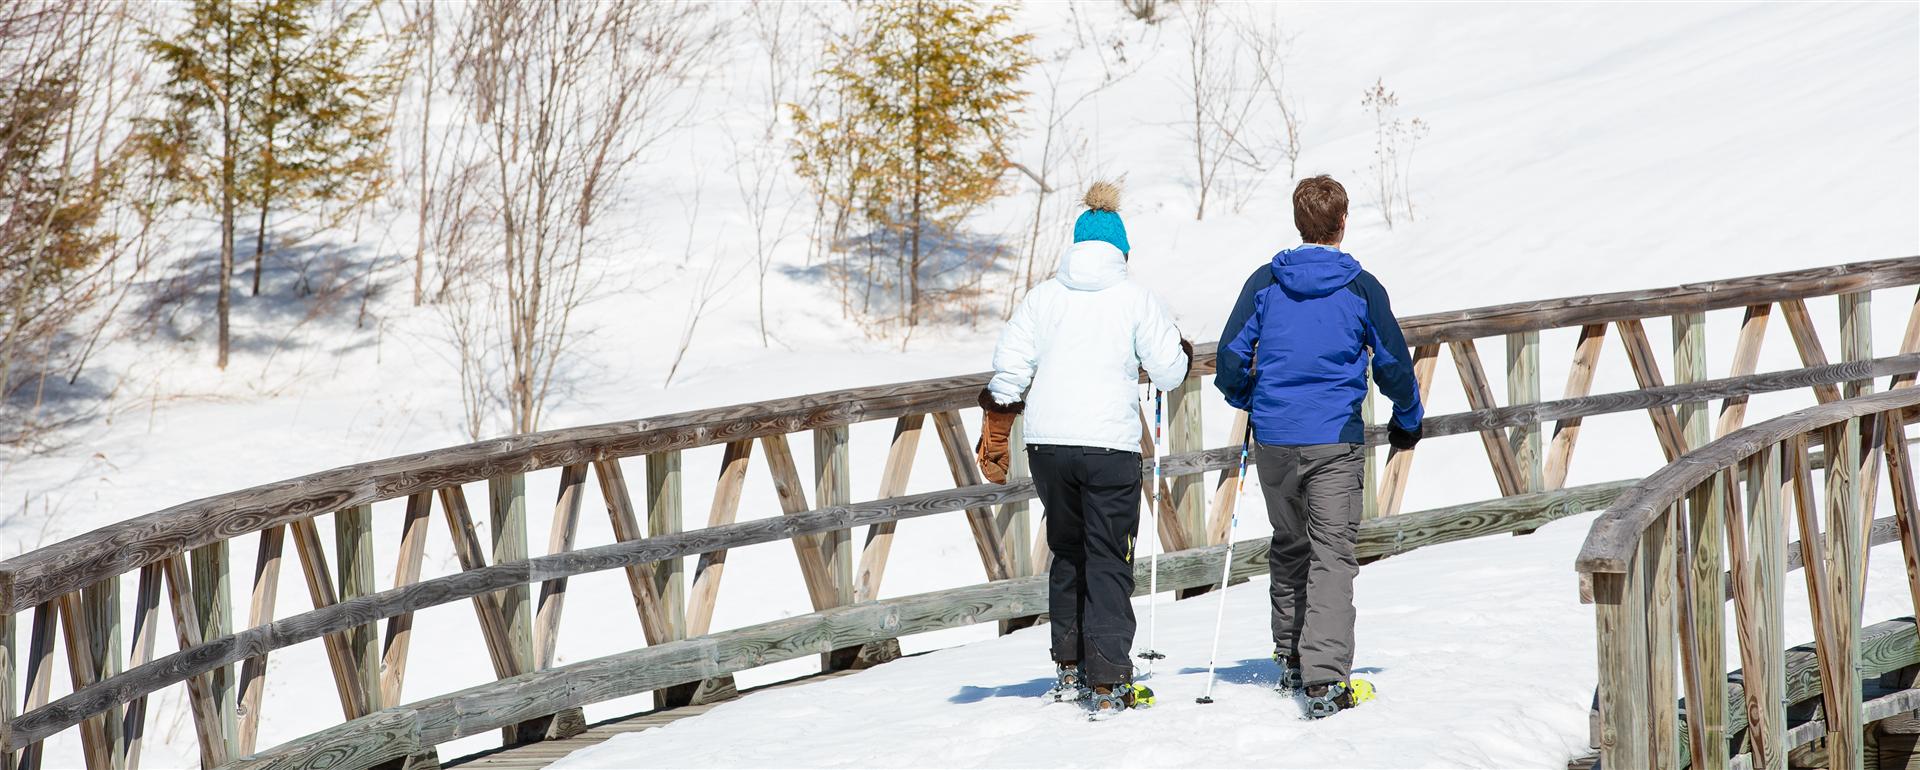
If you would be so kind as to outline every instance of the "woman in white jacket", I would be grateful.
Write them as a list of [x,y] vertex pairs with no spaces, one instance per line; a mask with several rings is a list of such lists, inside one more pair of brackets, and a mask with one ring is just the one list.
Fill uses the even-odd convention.
[[1139,373],[1144,370],[1156,388],[1169,391],[1185,380],[1192,352],[1158,298],[1127,279],[1128,242],[1117,209],[1119,188],[1101,181],[1090,188],[1084,200],[1089,209],[1076,220],[1073,245],[1065,253],[1053,278],[1031,289],[1004,329],[993,356],[994,374],[980,400],[988,416],[980,457],[990,477],[1005,478],[1005,432],[1015,413],[1023,414],[1031,472],[1046,515],[1047,539],[1054,556],[1050,571],[1051,654],[1058,666],[1056,697],[1076,697],[1083,683],[1090,684],[1096,712],[1135,706],[1130,655],[1135,627],[1130,599],[1134,586],[1131,554],[1140,519],[1141,482]]

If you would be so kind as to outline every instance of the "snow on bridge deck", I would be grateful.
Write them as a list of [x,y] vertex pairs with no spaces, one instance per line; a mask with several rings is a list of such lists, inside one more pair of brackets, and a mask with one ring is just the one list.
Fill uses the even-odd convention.
[[[1265,584],[1263,579],[1229,589],[1221,674],[1213,705],[1199,705],[1216,605],[1212,597],[1160,605],[1159,649],[1168,654],[1150,679],[1160,705],[1103,723],[1088,723],[1074,705],[1044,705],[1040,698],[1051,679],[1046,626],[905,659],[855,674],[758,692],[661,726],[659,718],[620,735],[614,725],[588,740],[603,739],[552,764],[563,768],[843,766],[1084,767],[1260,766],[1275,767],[1564,767],[1571,756],[1587,753],[1589,707],[1595,680],[1592,610],[1579,604],[1573,559],[1593,515],[1558,521],[1525,538],[1494,537],[1425,549],[1368,565],[1359,577],[1358,673],[1380,686],[1380,701],[1320,723],[1300,720],[1300,706],[1273,693]],[[1147,607],[1141,598],[1135,605],[1145,640]],[[558,754],[549,746],[537,760],[546,763]]]

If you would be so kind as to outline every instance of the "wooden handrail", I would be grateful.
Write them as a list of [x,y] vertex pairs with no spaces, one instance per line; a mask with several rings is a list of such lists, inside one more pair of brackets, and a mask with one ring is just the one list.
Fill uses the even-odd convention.
[[[198,547],[279,526],[320,513],[510,474],[966,407],[988,377],[984,373],[859,388],[507,437],[348,466],[180,504],[112,524],[0,562],[0,613],[18,613],[75,590]],[[1598,323],[1920,283],[1920,257],[1906,257],[1739,278],[1659,289],[1574,297],[1408,317],[1402,321],[1410,345],[1428,345],[1483,336]],[[1197,345],[1193,377],[1213,372],[1215,344]],[[1368,443],[1385,442],[1376,427]],[[1430,427],[1430,435],[1441,435],[1445,422]]]
[[1646,528],[1664,511],[1713,475],[1734,467],[1742,460],[1789,437],[1804,434],[1854,418],[1920,405],[1920,388],[1904,388],[1815,406],[1738,430],[1661,468],[1616,502],[1593,525],[1576,560],[1576,569],[1583,573],[1624,573]]

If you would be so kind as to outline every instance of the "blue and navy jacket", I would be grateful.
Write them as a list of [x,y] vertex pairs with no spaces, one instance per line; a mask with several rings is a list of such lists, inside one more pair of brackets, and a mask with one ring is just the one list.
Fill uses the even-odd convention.
[[1254,436],[1261,444],[1289,446],[1364,442],[1361,404],[1367,391],[1368,350],[1377,387],[1394,403],[1393,422],[1405,430],[1418,430],[1424,413],[1410,356],[1384,287],[1351,256],[1332,247],[1310,244],[1281,252],[1247,280],[1219,339],[1216,385],[1232,406],[1250,411]]

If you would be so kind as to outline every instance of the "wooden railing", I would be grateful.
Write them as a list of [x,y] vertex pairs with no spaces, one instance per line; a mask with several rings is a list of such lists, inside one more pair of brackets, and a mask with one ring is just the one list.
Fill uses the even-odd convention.
[[[964,416],[985,374],[857,389],[493,440],[338,469],[174,506],[0,562],[0,743],[11,765],[39,767],[46,739],[76,728],[87,767],[116,769],[137,765],[150,695],[183,683],[204,766],[363,766],[430,754],[437,743],[500,728],[509,743],[577,732],[580,706],[650,691],[665,706],[727,696],[734,671],[819,653],[828,668],[868,665],[895,655],[900,635],[995,620],[1015,628],[1044,611],[1045,538],[1028,521],[1033,489],[1018,463],[1008,485],[984,484],[974,464]],[[1862,317],[1872,290],[1920,285],[1920,258],[1903,258],[1663,289],[1511,305],[1404,319],[1423,393],[1432,388],[1441,345],[1449,347],[1471,411],[1428,418],[1427,437],[1479,434],[1501,499],[1400,515],[1414,452],[1391,452],[1371,489],[1359,552],[1376,559],[1426,544],[1535,528],[1558,517],[1605,507],[1633,480],[1564,488],[1583,418],[1644,409],[1667,459],[1704,442],[1706,401],[1723,398],[1722,427],[1739,424],[1748,395],[1801,389],[1827,402],[1847,383],[1894,375],[1909,383],[1920,362],[1913,324],[1899,355],[1874,360],[1857,323],[1842,345],[1842,363],[1827,362],[1805,300],[1839,294],[1843,317]],[[1238,446],[1203,448],[1200,393],[1213,364],[1212,345],[1202,345],[1191,378],[1172,394],[1160,536],[1171,554],[1161,560],[1163,589],[1191,591],[1216,584],[1221,557],[1242,577],[1264,570],[1264,540],[1227,544]],[[886,599],[880,588],[898,521],[963,511],[989,583]],[[344,721],[265,752],[257,751],[269,653],[316,638],[323,641]],[[495,682],[402,704],[414,612],[461,601],[472,603]],[[813,613],[715,633],[713,619],[729,550],[779,540],[792,541]],[[622,569],[647,647],[556,666],[569,577]],[[874,502],[852,503],[850,425],[891,418],[894,427]],[[720,456],[706,528],[682,532],[683,453],[706,448]],[[1539,401],[1539,333],[1564,326],[1579,329],[1564,399]],[[1726,379],[1705,378],[1704,314],[1745,307],[1741,338]],[[527,544],[528,473],[559,472],[547,555],[532,557]],[[1756,375],[1760,339],[1777,302],[1805,367]],[[391,500],[400,533],[394,587],[378,590],[373,559],[374,504]],[[930,420],[952,476],[952,488],[907,495],[909,473]],[[1618,330],[1638,390],[1589,394],[1608,327]],[[779,516],[737,520],[756,444],[771,475]],[[313,609],[275,620],[279,574],[289,532]],[[247,618],[234,630],[230,544],[245,536],[257,545]],[[436,508],[446,523],[460,570],[427,578],[422,559]],[[1475,343],[1485,336],[1505,336],[1508,404],[1498,405]],[[575,541],[589,487],[599,490],[615,542],[589,546]],[[1674,384],[1666,384],[1642,320],[1674,317]],[[485,483],[489,543],[478,536],[465,485]],[[803,477],[789,442],[795,433],[812,433],[813,473]],[[54,699],[55,647],[63,647],[72,689]],[[160,655],[161,606],[167,607],[177,653]],[[645,483],[630,487],[622,460],[643,458]],[[16,626],[31,613],[25,656],[15,655]],[[337,542],[330,560],[319,531],[329,516]],[[132,613],[120,612],[121,589],[133,580]],[[1369,446],[1385,443],[1378,426],[1369,429]]]
[[[1731,433],[1651,475],[1624,495],[1595,523],[1576,563],[1596,610],[1599,676],[1597,745],[1606,768],[1729,767],[1786,768],[1789,750],[1824,736],[1829,767],[1839,770],[1865,765],[1866,724],[1920,707],[1910,671],[1891,689],[1880,678],[1920,664],[1920,644],[1912,616],[1861,628],[1870,545],[1899,542],[1914,610],[1920,614],[1920,522],[1906,430],[1906,410],[1920,404],[1920,389],[1901,387],[1817,406]],[[1803,569],[1815,643],[1811,649],[1784,647],[1786,572]],[[1729,592],[1741,673],[1731,679],[1724,661]],[[1789,728],[1789,708],[1817,698],[1820,715]],[[1894,515],[1875,520],[1882,461]],[[1787,521],[1794,522],[1800,540],[1787,543]],[[1684,724],[1675,682],[1684,683]],[[1825,447],[1824,462],[1815,462],[1815,445]]]

